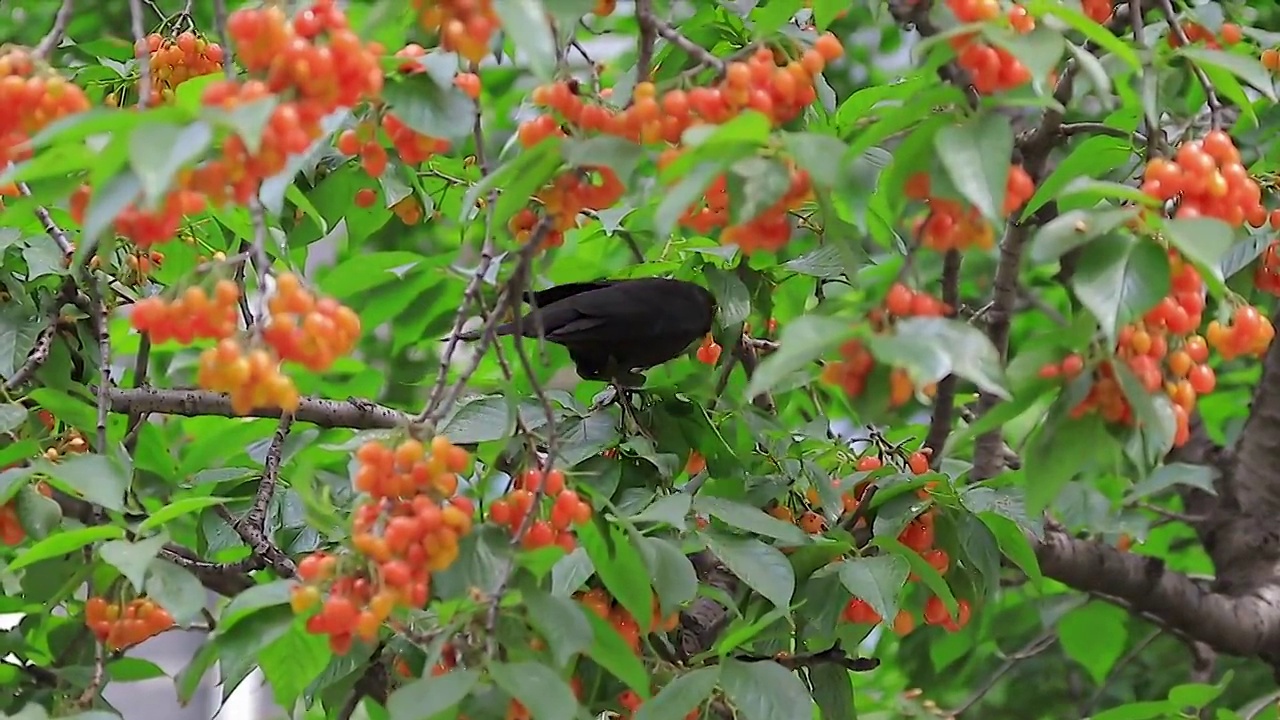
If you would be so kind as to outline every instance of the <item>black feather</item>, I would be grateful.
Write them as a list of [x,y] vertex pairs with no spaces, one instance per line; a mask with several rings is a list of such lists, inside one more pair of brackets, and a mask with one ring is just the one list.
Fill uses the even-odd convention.
[[[711,330],[716,309],[714,297],[705,288],[690,282],[661,278],[643,278],[572,283],[524,294],[536,307],[522,318],[521,327],[523,337],[537,338],[540,327],[547,340],[567,348],[581,378],[593,380],[605,380],[628,386],[643,384],[643,376],[633,371],[648,369],[674,359]],[[509,335],[515,332],[516,323],[504,323],[495,328],[496,335]],[[479,339],[479,331],[461,334],[463,340]]]

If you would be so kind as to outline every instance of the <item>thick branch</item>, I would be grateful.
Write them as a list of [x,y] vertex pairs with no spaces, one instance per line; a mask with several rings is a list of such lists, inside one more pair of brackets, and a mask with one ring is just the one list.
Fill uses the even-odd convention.
[[[214,392],[192,389],[163,389],[145,387],[131,389],[109,388],[110,410],[117,413],[159,413],[192,417],[208,415],[232,417],[238,416],[232,409],[229,396]],[[406,423],[405,416],[397,410],[354,398],[343,401],[309,397],[303,397],[294,416],[295,421],[308,423],[327,428],[374,429],[390,429]],[[279,418],[282,413],[280,408],[254,408],[247,417]]]
[[1180,573],[1168,569],[1159,559],[1124,552],[1104,544],[1076,538],[1060,527],[1047,527],[1043,540],[1030,537],[1042,570],[1046,575],[1077,589],[1115,597],[1127,602],[1136,610],[1148,613],[1166,623],[1169,628],[1222,652],[1243,656],[1260,656],[1271,661],[1280,660],[1280,586],[1271,585],[1239,597],[1216,593]]
[[[1239,507],[1262,513],[1271,513],[1280,508],[1280,342],[1273,342],[1264,358],[1261,378],[1257,384],[1249,416],[1238,440],[1235,457],[1236,462],[1232,478],[1233,494]],[[1273,323],[1280,322],[1280,312],[1273,319]]]

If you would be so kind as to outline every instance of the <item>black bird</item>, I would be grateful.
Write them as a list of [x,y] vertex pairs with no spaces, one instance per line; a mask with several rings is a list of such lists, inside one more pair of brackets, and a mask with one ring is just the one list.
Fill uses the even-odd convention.
[[[538,338],[540,324],[546,340],[566,347],[580,377],[587,380],[605,380],[621,387],[636,388],[643,385],[645,377],[635,371],[648,369],[673,359],[710,331],[716,310],[715,299],[709,291],[695,283],[663,278],[641,278],[570,283],[526,294],[524,299],[536,307],[521,319],[521,334],[527,338]],[[509,335],[516,333],[516,324],[509,322],[496,327],[496,336]],[[459,334],[462,340],[475,340],[481,338],[481,330]]]

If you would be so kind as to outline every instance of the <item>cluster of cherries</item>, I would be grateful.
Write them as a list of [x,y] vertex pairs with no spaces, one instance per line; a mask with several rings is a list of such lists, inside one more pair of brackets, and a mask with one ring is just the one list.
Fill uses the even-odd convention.
[[1186,142],[1180,145],[1172,159],[1158,157],[1150,159],[1145,167],[1141,189],[1144,193],[1161,201],[1179,200],[1175,218],[1213,217],[1238,228],[1246,223],[1254,227],[1261,227],[1268,222],[1268,212],[1262,201],[1262,192],[1259,185],[1243,166],[1239,152],[1229,134],[1215,129],[1206,134],[1203,139]]
[[367,497],[354,509],[351,545],[355,552],[341,556],[321,551],[309,555],[298,564],[299,584],[292,589],[291,604],[296,614],[309,614],[305,626],[310,633],[327,635],[334,653],[345,654],[355,638],[371,642],[397,607],[423,608],[430,595],[430,573],[448,568],[457,559],[460,538],[471,531],[474,509],[469,499],[457,494],[457,473],[464,471],[471,460],[466,452],[439,435],[428,444],[410,438],[392,447],[377,441],[368,441],[356,451],[357,468],[353,483],[356,490]]
[[262,338],[274,351],[281,361],[291,361],[301,364],[314,372],[321,372],[328,369],[336,359],[347,354],[353,349],[361,331],[359,316],[348,307],[331,298],[325,297],[319,298],[303,287],[298,277],[290,272],[277,276],[275,292],[268,301],[269,319]]
[[[917,553],[940,574],[945,575],[951,567],[951,558],[945,549],[935,547],[936,510],[930,508],[908,522],[898,536],[899,542]],[[931,450],[925,449],[909,453],[895,452],[868,454],[859,459],[855,469],[859,472],[873,473],[889,465],[918,476],[929,472]],[[971,610],[968,600],[958,599],[957,615],[953,618],[939,597],[931,596],[924,603],[923,616],[926,624],[942,626],[950,631],[957,631],[968,622]],[[775,505],[769,513],[788,522],[794,522],[807,533],[816,534],[826,531],[826,521],[819,512],[807,508],[797,514],[785,505]],[[849,600],[842,612],[845,622],[877,625],[884,620],[865,600],[855,597]],[[856,512],[874,481],[868,478],[842,494],[842,516]],[[905,607],[895,615],[892,625],[895,634],[906,635],[915,628],[915,617]],[[820,506],[819,492],[811,486],[805,494],[810,507]],[[928,499],[933,482],[916,491],[920,499]],[[912,572],[908,582],[920,582],[919,576]],[[860,519],[859,525],[866,523]]]
[[612,206],[621,198],[625,191],[625,187],[612,169],[605,166],[579,167],[562,174],[534,195],[541,205],[541,215],[532,208],[526,207],[515,214],[508,222],[508,229],[519,243],[528,243],[543,216],[551,219],[551,227],[542,237],[540,246],[543,250],[558,247],[564,243],[564,233],[577,226],[578,216],[583,212],[600,210]]
[[439,34],[441,46],[448,51],[454,52],[473,63],[478,63],[488,52],[493,34],[499,28],[499,21],[492,0],[414,0],[411,4],[417,13],[421,27],[430,32]]
[[172,38],[155,33],[148,35],[141,43],[138,54],[145,55],[149,66],[149,75],[153,98],[161,102],[170,102],[177,87],[192,78],[223,71],[224,53],[222,47],[216,42],[211,42],[188,30]]
[[[976,208],[959,200],[933,196],[930,177],[927,172],[918,172],[909,177],[904,189],[907,198],[925,203],[929,211],[914,223],[913,232],[922,246],[937,251],[977,249],[985,251],[995,246],[995,231]],[[1001,211],[1006,218],[1029,200],[1034,193],[1034,184],[1030,176],[1020,164],[1011,164],[1007,178],[1005,194]]]
[[[1238,24],[1227,22],[1222,25],[1219,33],[1215,33],[1201,24],[1189,21],[1185,21],[1180,24],[1189,43],[1201,42],[1210,49],[1220,49],[1224,45],[1233,45],[1242,41],[1244,37],[1243,32]],[[1170,32],[1167,36],[1166,40],[1170,48],[1175,48],[1181,46],[1181,41],[1176,33]]]
[[[1014,89],[1028,83],[1032,78],[1030,70],[1011,53],[1003,48],[979,41],[976,33],[963,33],[950,38],[949,42],[957,54],[957,64],[968,73],[975,89],[983,95]],[[987,22],[997,19],[1003,12],[997,0],[946,0],[947,5],[961,23]],[[1034,20],[1018,5],[1017,12],[1010,15],[1010,23],[1021,32],[1029,32],[1034,26]]]
[[[874,331],[882,332],[891,327],[896,320],[912,317],[947,317],[955,310],[940,300],[922,291],[915,291],[900,283],[894,283],[886,296],[883,307],[873,309],[867,316]],[[851,397],[856,398],[864,392],[868,379],[875,367],[875,358],[863,342],[856,338],[844,342],[839,349],[841,359],[824,364],[822,375],[824,381],[839,386]],[[889,372],[890,406],[896,408],[906,404],[914,394],[914,386],[906,369],[894,367]],[[922,389],[926,395],[932,395],[935,390],[932,384]]]
[[90,106],[88,98],[78,86],[57,75],[38,68],[36,59],[23,49],[11,49],[0,52],[0,167],[31,157],[30,138],[50,124],[63,117],[88,110]]
[[[1217,378],[1208,363],[1211,348],[1226,360],[1245,355],[1262,355],[1276,334],[1269,320],[1251,305],[1238,305],[1228,326],[1211,320],[1204,336],[1198,334],[1205,306],[1204,283],[1195,268],[1174,251],[1169,251],[1172,274],[1172,291],[1138,322],[1122,328],[1117,339],[1116,359],[1124,363],[1148,393],[1163,391],[1172,402],[1176,425],[1174,444],[1181,447],[1189,438],[1189,418],[1199,396],[1213,392]],[[1111,360],[1097,364],[1089,394],[1071,412],[1076,417],[1096,411],[1109,423],[1128,425],[1135,423],[1132,408],[1124,393]],[[1084,360],[1072,354],[1060,362],[1041,368],[1041,377],[1073,379],[1084,370]]]
[[[709,234],[718,228],[723,228],[720,237],[722,244],[737,244],[743,252],[749,254],[758,250],[775,251],[786,245],[791,235],[791,225],[787,212],[797,209],[811,196],[812,187],[808,172],[791,165],[788,189],[779,199],[755,217],[739,224],[730,224],[728,182],[724,175],[718,176],[704,192],[703,197],[683,212],[679,218],[679,224],[702,234]],[[673,149],[660,160],[660,167],[672,162],[679,154]]]
[[179,296],[169,301],[157,295],[144,298],[134,303],[130,316],[131,325],[136,331],[148,333],[154,343],[162,343],[172,339],[187,345],[198,339],[220,340],[231,337],[238,330],[238,304],[240,292],[236,282],[222,278],[215,284],[212,296],[201,286],[190,286]]
[[300,395],[291,378],[280,370],[278,359],[265,349],[259,347],[247,348],[233,338],[225,338],[214,347],[206,350],[200,355],[197,371],[197,385],[204,389],[229,395],[233,413],[243,416],[260,407],[275,407],[287,412],[295,412],[300,404]]
[[[552,136],[564,136],[571,131],[612,135],[647,144],[668,143],[659,163],[663,168],[678,157],[681,140],[686,129],[698,124],[723,124],[747,109],[761,112],[777,126],[795,119],[816,97],[814,79],[829,63],[843,55],[843,47],[835,36],[826,32],[797,59],[788,59],[765,47],[746,60],[727,63],[722,81],[710,86],[672,89],[660,94],[651,82],[637,83],[630,106],[620,110],[582,97],[577,81],[559,82],[537,88],[531,99],[547,112],[522,124],[517,132],[521,144],[529,148]],[[792,170],[792,184],[785,196],[757,217],[739,225],[729,225],[726,179],[720,176],[682,216],[680,224],[706,234],[720,227],[722,243],[737,244],[745,252],[782,247],[792,232],[785,213],[809,196],[810,184],[806,172]],[[621,183],[603,168],[572,169],[552,183],[548,196],[539,195],[545,211],[556,219],[549,247],[558,244],[556,235],[574,226],[581,211],[611,206],[625,191]],[[513,220],[513,233],[527,232],[537,221],[532,211]],[[601,178],[599,183],[583,181],[587,175]]]
[[114,652],[140,643],[174,627],[175,621],[168,611],[148,598],[138,597],[126,602],[112,602],[100,596],[92,596],[85,602],[85,624],[98,640],[110,651]]
[[[594,588],[580,593],[574,596],[585,608],[610,624],[624,640],[632,651],[638,655],[641,651],[641,629],[635,617],[624,607],[615,601],[605,589]],[[677,626],[679,619],[678,612],[662,617],[657,598],[653,597],[652,614],[648,625],[651,632],[671,632]]]
[[[514,535],[523,527],[531,512],[534,516],[520,540],[523,547],[530,550],[556,545],[570,553],[576,548],[576,540],[571,527],[589,522],[592,515],[592,508],[577,492],[566,487],[565,476],[561,470],[552,468],[546,471],[539,469],[526,470],[517,477],[513,487],[502,497],[490,504],[487,514],[488,521],[506,528]],[[546,501],[535,507],[539,490]]]
[[[171,240],[185,215],[201,212],[208,203],[221,204],[231,199],[244,204],[254,197],[262,180],[284,170],[289,157],[305,152],[322,134],[321,119],[340,109],[348,109],[380,94],[384,77],[379,64],[382,47],[364,42],[350,29],[345,13],[331,0],[318,0],[289,19],[279,6],[235,10],[228,19],[227,30],[235,46],[238,62],[254,77],[246,80],[218,80],[204,89],[201,104],[230,111],[273,97],[279,100],[264,127],[259,148],[253,151],[237,133],[227,137],[218,156],[178,174],[176,185],[158,210],[129,206],[116,218],[115,231],[142,247]],[[81,223],[90,191],[83,187],[72,200],[73,216]]]

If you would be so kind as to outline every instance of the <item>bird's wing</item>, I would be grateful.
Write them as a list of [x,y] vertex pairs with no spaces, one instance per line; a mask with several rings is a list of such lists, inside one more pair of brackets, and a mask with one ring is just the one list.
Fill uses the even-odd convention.
[[524,293],[525,302],[531,302],[540,308],[582,293],[605,288],[614,285],[618,281],[608,280],[599,280],[595,281],[569,283],[548,288],[538,291]]

